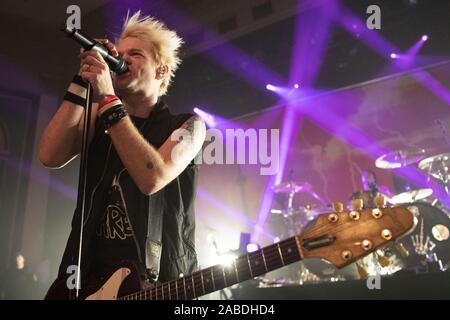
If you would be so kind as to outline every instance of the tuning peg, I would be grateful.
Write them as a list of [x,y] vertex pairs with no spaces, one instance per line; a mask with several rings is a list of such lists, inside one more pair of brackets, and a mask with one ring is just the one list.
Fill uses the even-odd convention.
[[378,262],[379,263],[381,267],[386,267],[390,265],[390,260],[385,256],[377,254],[377,258]]
[[381,195],[377,195],[375,198],[375,203],[378,209],[379,208],[384,208],[386,205],[386,201],[385,197]]
[[351,251],[349,250],[345,250],[341,252],[341,258],[345,261],[350,261],[348,260],[352,259],[353,255]]
[[355,211],[356,210],[360,210],[362,209],[364,204],[362,199],[353,199],[352,201],[352,205]]
[[381,233],[381,237],[386,240],[391,240],[392,238],[392,232],[388,229],[383,229]]
[[371,249],[372,249],[373,245],[372,241],[371,241],[367,239],[366,239],[361,242],[361,246],[363,250],[367,251]]
[[373,209],[372,210],[372,216],[377,219],[381,218],[383,215],[382,209],[381,211],[379,208],[375,208]]
[[369,272],[368,272],[367,268],[364,267],[358,263],[356,263],[357,269],[361,279],[365,279],[369,276]]
[[336,213],[332,213],[328,215],[328,219],[330,222],[334,222],[338,221],[338,217],[339,218],[337,214]]
[[353,220],[358,220],[360,217],[360,215],[358,211],[355,211],[353,210],[349,212],[349,217]]
[[343,211],[344,205],[343,207],[343,203],[339,202],[333,202],[333,208],[334,212],[338,213]]

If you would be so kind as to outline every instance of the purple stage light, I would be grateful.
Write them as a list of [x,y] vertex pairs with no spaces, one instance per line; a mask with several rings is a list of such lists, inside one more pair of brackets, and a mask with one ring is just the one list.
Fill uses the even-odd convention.
[[339,5],[336,1],[324,0],[317,0],[312,7],[308,2],[298,0],[297,5],[297,11],[302,13],[297,16],[293,33],[293,42],[290,69],[289,82],[300,81],[303,87],[313,87],[323,61],[332,28],[332,21],[337,14]]
[[[225,214],[234,220],[244,223],[247,227],[254,228],[255,226],[254,222],[249,219],[244,215],[238,211],[226,205],[218,199],[208,193],[202,188],[198,188],[197,194],[200,199],[204,201],[218,209],[217,213],[223,213]],[[272,241],[276,237],[269,232],[261,228],[260,233]]]
[[[416,73],[413,73],[413,77],[427,88],[443,101],[450,105],[450,90],[444,86],[441,82],[432,77],[426,70],[422,70]],[[447,63],[448,62],[444,62],[443,64]]]
[[288,87],[278,86],[270,84],[266,84],[266,89],[275,93],[281,97],[282,98],[287,100],[290,96],[292,93],[292,87]]
[[395,53],[391,53],[390,56],[391,59],[396,59],[397,58],[397,54]]
[[[383,56],[386,56],[388,52],[393,52],[397,49],[391,43],[379,34],[373,32],[367,33],[367,31],[362,39],[366,44]],[[448,89],[444,87],[430,75],[423,71],[421,77],[413,76],[426,87],[436,94],[440,98],[448,103],[450,100],[450,93]],[[362,28],[366,25],[361,20],[361,19],[354,14],[350,10],[341,9],[340,14],[336,16],[339,23],[349,32],[356,36],[354,30],[352,29],[350,21],[358,21]],[[410,49],[406,54],[411,55],[419,49]],[[423,77],[428,79],[430,81],[423,81]],[[424,44],[423,40],[417,43]],[[421,48],[418,44],[415,46]]]
[[246,247],[246,251],[249,253],[254,252],[258,250],[259,250],[259,245],[255,243],[248,243]]
[[295,83],[297,84],[294,84],[294,88],[297,89],[299,88],[299,84]]
[[405,54],[406,58],[410,60],[407,66],[409,66],[413,64],[413,61],[424,44],[426,40],[427,42],[428,37],[427,35],[423,35],[420,40],[417,41],[412,47],[407,50]]
[[208,127],[212,128],[216,127],[217,123],[214,116],[213,115],[206,112],[199,108],[195,107],[194,109],[193,107],[193,111],[203,119],[208,126]]

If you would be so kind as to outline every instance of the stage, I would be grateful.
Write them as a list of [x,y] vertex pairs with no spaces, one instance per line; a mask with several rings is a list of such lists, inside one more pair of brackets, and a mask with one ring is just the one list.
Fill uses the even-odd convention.
[[285,285],[278,287],[258,287],[259,281],[255,280],[248,281],[231,289],[233,299],[240,300],[321,300],[353,300],[402,299],[416,299],[433,300],[450,299],[450,271],[422,274],[398,275],[394,275],[386,277],[381,276],[379,289],[372,287],[374,289],[368,289],[368,280],[352,280],[333,282],[311,283],[300,285]]
[[[5,45],[0,48],[0,276],[0,299],[41,299],[59,273],[71,274],[83,260],[75,246],[86,245],[86,257],[101,257],[97,253],[113,253],[103,261],[137,260],[143,265],[149,261],[149,247],[162,256],[171,283],[155,291],[156,298],[261,300],[356,299],[449,299],[450,295],[450,39],[449,27],[450,1],[446,0],[302,0],[155,0],[151,1],[95,0],[25,1],[1,0],[0,27]],[[120,32],[127,17],[139,12],[146,23],[135,23],[146,32],[133,36]],[[152,242],[146,224],[163,228]],[[116,256],[116,243],[135,239],[124,247],[124,255]],[[174,117],[170,124],[158,123],[162,111]],[[157,211],[166,222],[148,223]],[[114,126],[126,122],[126,130],[114,135]],[[95,134],[86,134],[90,118]],[[71,261],[60,268],[63,255]],[[112,107],[111,115],[97,112]],[[160,195],[168,200],[163,205],[157,200]],[[145,125],[154,114],[156,123]],[[98,159],[98,167],[86,160]],[[192,143],[182,150],[177,146]]]

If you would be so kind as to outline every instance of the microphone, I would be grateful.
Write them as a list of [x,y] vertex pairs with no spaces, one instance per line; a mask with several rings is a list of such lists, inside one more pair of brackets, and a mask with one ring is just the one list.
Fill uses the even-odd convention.
[[61,31],[65,32],[68,37],[71,38],[77,42],[87,51],[94,50],[100,53],[108,65],[110,69],[118,74],[122,74],[128,71],[128,66],[126,62],[120,57],[115,57],[110,54],[108,49],[101,43],[97,41],[82,33],[81,31],[74,28],[72,29],[65,25],[61,29]]

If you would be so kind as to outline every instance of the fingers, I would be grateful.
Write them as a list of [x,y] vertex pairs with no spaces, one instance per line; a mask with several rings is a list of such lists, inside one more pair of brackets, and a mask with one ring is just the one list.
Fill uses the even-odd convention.
[[[83,78],[91,76],[102,73],[105,70],[109,69],[109,68],[101,54],[95,50],[91,50],[87,51],[81,47],[79,57],[81,58],[80,65],[80,70],[79,74],[83,76]],[[117,50],[114,44],[107,39],[100,38],[95,40],[103,44],[107,48],[111,55],[115,56],[119,55]]]
[[114,44],[107,39],[101,38],[99,39],[94,39],[100,42],[105,46],[106,46],[110,53],[114,56],[118,56],[118,52]]
[[97,77],[103,77],[103,75],[107,75],[110,77],[109,67],[100,53],[94,50],[86,51],[81,54],[80,70],[80,74],[84,80],[92,83],[98,80]]
[[100,54],[96,53],[97,54],[89,54],[84,57],[82,61],[83,61],[84,64],[87,64],[101,68],[106,67],[106,63],[103,58]]
[[97,72],[98,68],[88,64],[83,64],[80,68],[80,74],[84,80],[89,81],[90,81],[92,76],[95,76]]
[[82,59],[80,63],[80,67],[81,67],[80,71],[86,71],[88,67],[84,67],[82,66],[86,65],[90,66],[89,72],[100,73],[105,71],[109,72],[109,68],[107,64],[101,55],[96,51],[87,51],[81,54]]
[[94,50],[89,50],[91,51],[84,51],[84,52],[80,54],[81,59],[85,59],[90,56],[98,60],[99,61],[104,61],[103,57],[101,55],[98,51]]
[[[107,48],[111,55],[116,56],[118,56],[119,55],[117,50],[114,44],[107,39],[99,38],[101,39],[94,39],[97,41],[101,43]],[[90,52],[95,52],[95,50],[91,51],[87,51],[83,48],[80,48],[79,53],[80,51],[80,57],[83,57],[83,54]]]
[[99,73],[97,72],[102,69],[99,67],[87,64],[83,64],[80,69],[81,72],[95,73]]

